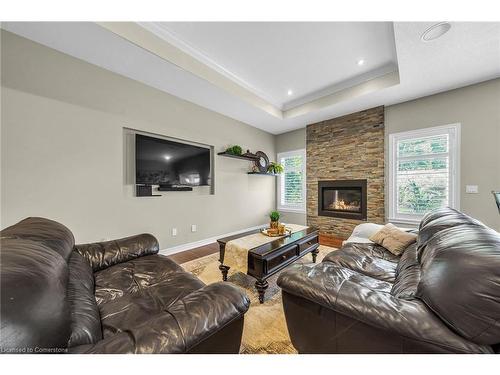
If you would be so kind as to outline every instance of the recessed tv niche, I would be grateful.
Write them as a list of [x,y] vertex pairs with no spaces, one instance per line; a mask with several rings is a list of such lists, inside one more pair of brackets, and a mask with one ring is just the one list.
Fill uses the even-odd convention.
[[136,171],[136,184],[153,185],[159,185],[167,190],[174,190],[177,188],[197,186],[211,186],[211,150],[209,146],[205,147],[186,143],[142,135],[136,133],[135,139]]

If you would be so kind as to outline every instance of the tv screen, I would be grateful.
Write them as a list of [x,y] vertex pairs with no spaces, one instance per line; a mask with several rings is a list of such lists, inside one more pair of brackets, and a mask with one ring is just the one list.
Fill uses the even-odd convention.
[[210,169],[210,164],[211,157],[209,148],[201,147],[179,142],[136,134],[136,184],[176,186],[202,186],[211,184],[210,178],[211,174]]

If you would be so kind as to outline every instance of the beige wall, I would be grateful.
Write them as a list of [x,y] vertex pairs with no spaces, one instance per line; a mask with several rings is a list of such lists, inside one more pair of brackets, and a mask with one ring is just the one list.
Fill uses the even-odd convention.
[[[305,127],[300,129],[278,135],[275,139],[275,145],[276,153],[291,151],[302,149],[306,149],[306,131]],[[293,223],[302,225],[306,225],[306,212],[302,213],[286,212],[281,211],[282,217],[282,221],[286,223]]]
[[[207,189],[199,188],[194,192],[170,192],[161,197],[138,198],[134,196],[134,186],[126,181],[128,155],[124,127],[212,145],[218,152],[234,142],[252,150],[262,150],[270,155],[275,155],[275,136],[118,75],[6,32],[2,30],[1,155],[1,227],[6,227],[27,216],[43,216],[62,222],[74,232],[77,243],[119,237],[149,231],[159,238],[161,247],[165,248],[243,229],[267,222],[267,214],[275,205],[275,179],[247,175],[248,162],[215,156],[215,194],[211,195]],[[198,226],[196,234],[190,231],[191,223]],[[179,234],[173,238],[170,233],[174,226]]]
[[[387,107],[385,113],[386,149],[387,153],[389,134],[410,130],[461,122],[460,195],[460,210],[482,221],[496,230],[500,230],[500,216],[496,207],[491,191],[500,189],[500,78],[479,84]],[[465,185],[479,185],[479,194],[465,194]]]

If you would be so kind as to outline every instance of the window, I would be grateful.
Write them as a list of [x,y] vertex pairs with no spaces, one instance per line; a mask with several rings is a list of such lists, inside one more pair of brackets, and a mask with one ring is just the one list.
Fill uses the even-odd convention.
[[305,149],[287,152],[277,154],[278,163],[282,164],[284,168],[284,172],[279,176],[278,183],[278,209],[282,211],[305,212],[306,191],[305,186]]
[[460,124],[454,124],[401,133],[391,134],[389,138],[389,221],[412,223],[420,221],[424,214],[434,209],[447,206],[459,209],[459,162]]

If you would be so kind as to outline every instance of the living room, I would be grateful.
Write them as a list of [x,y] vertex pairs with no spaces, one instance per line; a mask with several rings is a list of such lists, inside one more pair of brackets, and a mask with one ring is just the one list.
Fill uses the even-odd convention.
[[500,345],[500,23],[486,14],[472,19],[450,13],[445,22],[442,16],[356,17],[349,13],[346,19],[302,18],[247,18],[215,10],[211,17],[158,17],[162,22],[151,22],[154,16],[110,18],[96,11],[85,18],[61,14],[60,19],[7,17],[1,22],[1,352],[8,354],[60,353],[77,354],[210,354],[239,366],[248,358],[279,358],[279,362],[293,367],[293,357],[316,361],[306,354],[328,354],[319,363],[341,360],[339,354],[498,354]]

